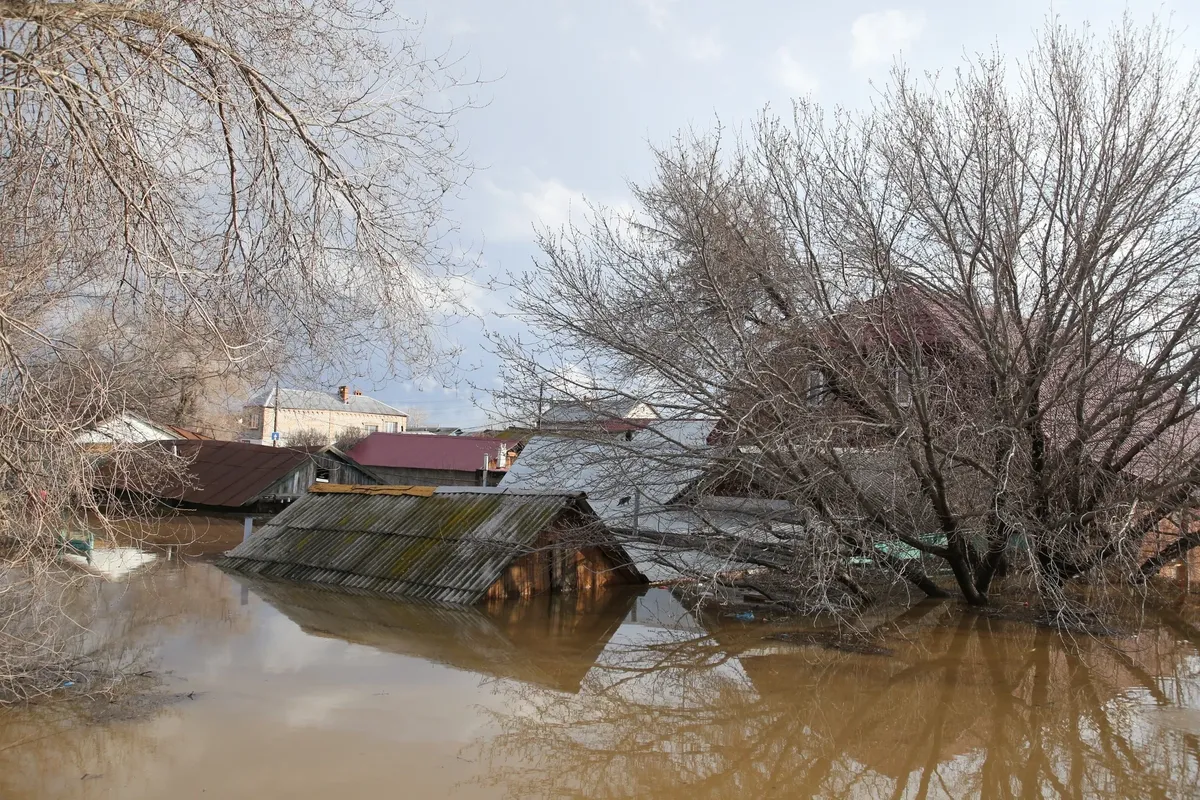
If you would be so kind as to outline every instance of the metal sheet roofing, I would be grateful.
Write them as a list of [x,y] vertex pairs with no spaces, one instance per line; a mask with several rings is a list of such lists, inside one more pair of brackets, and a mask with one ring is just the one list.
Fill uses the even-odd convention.
[[422,434],[377,432],[369,435],[347,453],[359,463],[377,467],[463,471],[472,472],[482,469],[485,455],[495,460],[501,449],[506,451],[515,447],[518,441],[478,437],[450,436]]
[[[321,391],[281,388],[278,391],[278,407],[282,409],[335,411],[381,415],[407,416],[404,412],[377,399],[363,395],[349,394],[345,401],[337,393]],[[247,405],[251,406],[272,407],[276,406],[276,390],[272,388],[252,399]]]
[[668,503],[701,477],[709,462],[705,444],[714,427],[713,421],[697,420],[661,421],[635,434],[627,441],[619,437],[599,441],[540,434],[529,441],[500,483],[504,489],[566,489],[586,492],[590,504],[606,524],[622,519],[633,511],[633,493],[639,493],[643,510]]
[[209,440],[184,440],[159,443],[164,447],[174,449],[174,455],[185,461],[186,480],[167,476],[147,485],[132,485],[127,482],[121,487],[156,497],[207,506],[240,507],[309,459],[313,451],[309,449],[264,446],[240,442]]
[[329,585],[353,591],[392,594],[452,604],[472,604],[479,601],[512,560],[530,551],[538,536],[568,508],[591,514],[582,493],[514,493],[443,488],[426,497],[409,493],[311,492],[279,514],[219,563],[232,569],[271,578]]

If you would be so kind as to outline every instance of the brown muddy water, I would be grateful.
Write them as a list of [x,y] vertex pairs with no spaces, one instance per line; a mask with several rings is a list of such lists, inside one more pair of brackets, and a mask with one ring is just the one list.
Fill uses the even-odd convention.
[[268,584],[242,583],[205,562],[160,561],[135,581],[96,588],[111,625],[99,634],[121,644],[125,658],[165,674],[163,690],[174,701],[158,708],[120,702],[97,718],[78,703],[56,703],[0,715],[0,798],[123,798],[565,798],[1024,797],[1183,797],[1200,795],[1200,626],[1192,613],[1147,614],[1139,634],[1111,639],[1074,638],[966,612],[953,604],[922,605],[884,620],[891,656],[863,655],[766,639],[774,624],[696,618],[663,589],[569,601],[550,599],[482,610],[435,609]]

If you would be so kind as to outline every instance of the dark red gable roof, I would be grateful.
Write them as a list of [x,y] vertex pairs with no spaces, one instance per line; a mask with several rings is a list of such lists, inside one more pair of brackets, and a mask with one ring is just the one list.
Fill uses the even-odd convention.
[[365,466],[474,472],[483,468],[485,454],[494,460],[502,448],[507,451],[517,446],[518,441],[478,437],[375,432],[369,435],[346,453],[355,461]]
[[310,458],[311,449],[262,446],[243,442],[208,440],[182,440],[160,443],[166,449],[174,448],[180,458],[188,460],[189,485],[183,485],[171,479],[168,484],[151,487],[129,487],[164,499],[211,506],[240,507]]

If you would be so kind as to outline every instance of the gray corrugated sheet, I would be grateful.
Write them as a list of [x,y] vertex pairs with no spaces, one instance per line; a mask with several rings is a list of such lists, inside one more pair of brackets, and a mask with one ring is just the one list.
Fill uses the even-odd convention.
[[310,493],[285,510],[218,563],[238,571],[271,578],[332,585],[353,591],[391,594],[453,604],[475,604],[514,559],[528,552],[537,538],[568,506],[590,512],[581,493],[515,493],[449,489],[427,496]]
[[634,491],[640,494],[639,503],[645,509],[668,503],[700,477],[710,462],[706,442],[714,427],[714,422],[701,420],[661,421],[634,435],[629,442],[620,437],[596,441],[539,434],[529,441],[500,483],[505,489],[562,489],[586,491],[590,505],[606,524],[630,512]]
[[[335,393],[321,391],[280,388],[278,407],[283,409],[335,411],[382,415],[404,415],[404,412],[372,397],[350,394],[344,401]],[[253,398],[248,405],[270,408],[276,406],[275,391],[273,387]]]

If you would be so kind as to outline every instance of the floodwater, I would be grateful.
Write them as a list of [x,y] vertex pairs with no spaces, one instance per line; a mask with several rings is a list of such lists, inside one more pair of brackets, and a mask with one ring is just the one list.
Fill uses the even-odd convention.
[[767,639],[776,626],[758,621],[698,620],[664,590],[451,611],[262,583],[245,584],[204,562],[161,559],[137,580],[99,590],[112,622],[104,636],[122,643],[123,655],[167,674],[164,687],[177,701],[144,713],[88,721],[65,702],[0,715],[0,798],[122,798],[564,798],[1023,797],[1183,797],[1200,795],[1200,626],[1189,612],[1148,615],[1137,635],[1103,640],[1075,638],[967,612],[953,604],[926,604],[881,621],[890,655],[866,655]]

